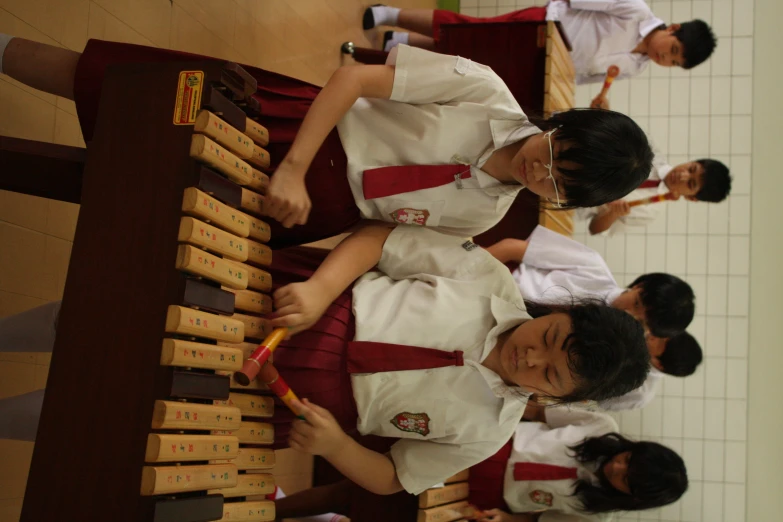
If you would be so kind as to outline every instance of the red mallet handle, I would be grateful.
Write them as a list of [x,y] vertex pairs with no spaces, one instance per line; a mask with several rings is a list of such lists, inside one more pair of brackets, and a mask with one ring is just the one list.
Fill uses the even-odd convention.
[[267,385],[272,392],[281,399],[284,404],[295,414],[304,421],[304,417],[300,415],[293,406],[292,401],[299,399],[286,383],[272,363],[266,362],[260,370],[258,378]]
[[671,192],[670,193],[657,195],[642,199],[629,202],[629,207],[632,207],[654,203],[656,203],[668,200],[673,200],[678,199]]
[[286,336],[288,332],[288,328],[277,328],[270,334],[266,338],[262,343],[245,362],[241,370],[235,373],[234,377],[240,385],[247,386],[258,374],[264,364],[278,345]]

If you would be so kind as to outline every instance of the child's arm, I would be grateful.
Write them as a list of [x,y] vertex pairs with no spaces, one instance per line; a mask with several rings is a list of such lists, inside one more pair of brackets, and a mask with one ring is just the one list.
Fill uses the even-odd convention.
[[361,65],[340,68],[335,72],[313,102],[287,154],[272,177],[265,203],[265,210],[268,215],[280,222],[286,227],[306,223],[310,208],[310,200],[307,194],[304,181],[305,175],[315,155],[332,129],[360,97],[388,99],[391,95],[394,81],[394,65]]
[[627,216],[630,212],[630,208],[627,201],[621,200],[617,200],[606,205],[591,221],[589,227],[591,235],[599,234],[610,229],[615,222],[622,217]]
[[504,264],[512,261],[521,263],[528,246],[528,241],[509,238],[502,240],[487,248],[487,250],[491,255]]
[[289,284],[277,290],[274,295],[276,312],[271,324],[273,328],[288,327],[291,334],[307,329],[319,319],[326,309],[352,282],[375,266],[380,259],[386,240],[396,225],[376,222],[365,225],[346,238],[331,252],[307,282]]
[[499,509],[492,509],[482,512],[486,517],[479,519],[482,522],[535,522],[540,518],[540,513],[519,513],[515,514],[507,513]]
[[368,491],[380,495],[387,495],[396,493],[404,489],[397,477],[395,467],[390,457],[363,447],[344,432],[329,411],[311,403],[305,398],[301,403],[297,401],[295,405],[298,412],[305,417],[306,421],[295,421],[289,439],[290,448],[308,453],[322,456],[347,478]]

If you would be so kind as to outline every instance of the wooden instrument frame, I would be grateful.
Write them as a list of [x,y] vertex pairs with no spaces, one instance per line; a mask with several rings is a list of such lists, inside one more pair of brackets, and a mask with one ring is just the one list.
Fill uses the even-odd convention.
[[[79,196],[53,193],[55,197],[81,203],[43,407],[21,515],[21,522],[53,522],[69,518],[123,522],[152,521],[156,497],[139,496],[147,436],[151,430],[154,401],[171,398],[172,368],[159,365],[167,306],[181,302],[182,275],[174,268],[184,188],[197,185],[201,167],[189,155],[193,125],[172,125],[178,77],[181,71],[203,71],[205,83],[219,81],[229,75],[224,62],[214,61],[126,64],[107,67],[93,142],[89,146],[89,161],[84,165]],[[58,161],[79,170],[67,157]],[[228,381],[227,376],[211,376]]]

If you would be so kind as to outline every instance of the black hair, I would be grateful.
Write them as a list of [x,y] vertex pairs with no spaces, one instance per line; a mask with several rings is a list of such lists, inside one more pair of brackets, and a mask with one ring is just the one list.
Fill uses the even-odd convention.
[[562,183],[566,198],[562,208],[595,207],[620,199],[635,189],[648,177],[652,167],[653,155],[646,134],[631,118],[617,112],[599,109],[573,109],[556,113],[546,120],[531,116],[531,121],[543,131],[558,129],[552,136],[555,140],[571,145],[566,149],[560,151],[554,161],[559,162],[571,162],[576,168],[556,167],[562,176]]
[[[668,505],[678,500],[688,488],[687,472],[682,458],[672,450],[657,443],[644,441],[634,442],[617,433],[609,433],[602,436],[586,438],[582,443],[570,448],[579,462],[586,463],[596,462],[599,466],[599,487],[584,480],[577,481],[573,493],[582,504],[585,511],[591,513],[642,510]],[[627,477],[630,494],[623,493],[614,488],[605,477],[600,467],[613,457],[627,451],[631,451]]]
[[673,275],[664,273],[650,273],[640,276],[630,284],[629,288],[639,286],[641,299],[645,312],[647,327],[654,336],[662,338],[672,337],[684,331],[693,319],[695,311],[694,292],[688,283]]
[[699,201],[714,202],[721,202],[730,194],[732,178],[730,176],[728,167],[718,160],[710,159],[705,159],[695,160],[704,168],[704,180],[703,187],[695,196]]
[[673,34],[683,46],[683,51],[685,63],[681,65],[685,69],[690,69],[706,61],[712,54],[717,44],[717,40],[710,26],[704,20],[696,19],[691,21],[680,24],[680,26]]
[[680,377],[685,377],[693,374],[698,366],[703,361],[703,355],[701,347],[695,338],[687,332],[682,332],[666,341],[664,352],[658,358],[661,364],[661,371],[667,374]]
[[606,305],[600,301],[580,298],[569,305],[545,305],[526,301],[528,315],[535,317],[557,313],[565,313],[571,318],[572,328],[563,345],[568,355],[568,365],[576,384],[574,391],[566,396],[549,398],[558,403],[565,403],[589,400],[599,401],[623,395],[641,386],[647,377],[650,366],[650,358],[641,324],[628,314]]

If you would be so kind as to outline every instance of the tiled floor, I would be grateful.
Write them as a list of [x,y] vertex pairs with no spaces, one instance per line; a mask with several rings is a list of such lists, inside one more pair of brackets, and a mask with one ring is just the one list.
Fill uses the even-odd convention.
[[[338,45],[347,40],[368,45],[367,35],[361,29],[361,16],[366,0],[0,0],[0,32],[81,51],[89,37],[190,51],[240,61],[322,85],[342,62]],[[0,316],[11,315],[61,297],[79,210],[78,206],[0,191]],[[0,74],[0,135],[78,146],[84,146],[72,102],[25,87]],[[0,439],[0,522],[18,521],[33,444]],[[0,352],[0,398],[45,387],[49,360],[47,356]],[[277,469],[279,483],[289,492],[308,486],[310,460],[289,450],[280,452]],[[434,7],[436,0],[394,0],[399,7]]]

